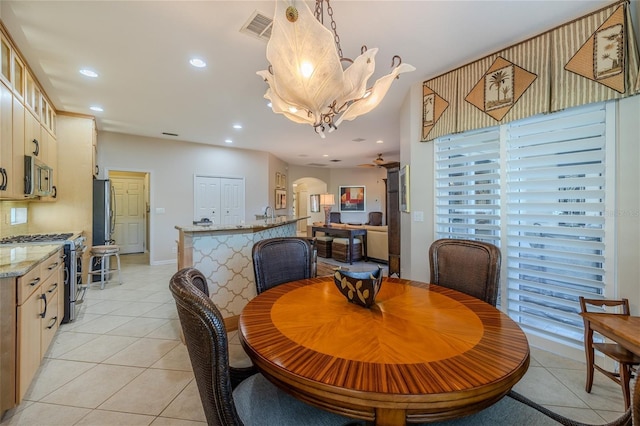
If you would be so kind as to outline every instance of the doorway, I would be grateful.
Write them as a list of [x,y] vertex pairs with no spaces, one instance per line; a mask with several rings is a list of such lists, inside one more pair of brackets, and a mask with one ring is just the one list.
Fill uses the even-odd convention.
[[295,201],[295,210],[297,216],[308,216],[307,221],[298,221],[297,236],[306,236],[313,222],[324,222],[324,214],[321,210],[315,211],[311,208],[310,195],[325,193],[327,192],[327,184],[323,181],[316,178],[306,177],[295,180],[293,183],[293,189],[295,193],[294,199]]
[[119,171],[109,171],[109,178],[115,191],[115,218],[114,239],[120,248],[121,254],[142,253],[147,252],[149,248],[149,213],[150,209],[149,182],[149,173],[143,172]]

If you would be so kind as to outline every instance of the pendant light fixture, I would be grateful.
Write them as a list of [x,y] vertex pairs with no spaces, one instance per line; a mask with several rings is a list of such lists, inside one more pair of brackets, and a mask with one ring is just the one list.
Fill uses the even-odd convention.
[[[332,8],[328,0],[316,0],[313,14],[304,0],[276,0],[276,7],[271,36],[267,46],[266,56],[270,64],[269,69],[256,72],[267,82],[269,87],[264,97],[271,101],[273,111],[283,115],[292,121],[311,125],[321,137],[325,138],[325,131],[332,132],[344,120],[351,120],[372,110],[381,102],[393,81],[399,74],[416,70],[412,65],[402,63],[400,56],[393,56],[391,72],[377,80],[373,86],[367,88],[367,81],[374,71],[377,48],[362,47],[360,56],[353,60],[343,57]],[[331,21],[331,31],[323,25],[324,3]],[[343,69],[343,62],[348,63],[347,69]]]

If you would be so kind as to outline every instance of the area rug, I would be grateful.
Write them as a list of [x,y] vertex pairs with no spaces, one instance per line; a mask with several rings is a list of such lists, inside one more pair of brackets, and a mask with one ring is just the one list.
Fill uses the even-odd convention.
[[333,275],[336,269],[347,270],[349,269],[347,268],[328,263],[320,261],[318,261],[317,264],[317,275],[318,277],[325,276],[329,276]]

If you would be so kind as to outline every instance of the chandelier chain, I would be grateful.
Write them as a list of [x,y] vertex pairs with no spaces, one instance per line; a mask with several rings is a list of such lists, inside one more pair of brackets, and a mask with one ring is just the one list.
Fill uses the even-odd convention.
[[337,32],[337,26],[335,21],[333,17],[333,9],[329,1],[330,0],[320,0],[316,0],[315,15],[316,19],[322,24],[324,25],[324,9],[323,5],[325,1],[326,1],[327,5],[327,13],[331,20],[330,25],[332,31],[334,35],[334,40],[340,60],[344,59],[342,49],[341,50],[340,38]]

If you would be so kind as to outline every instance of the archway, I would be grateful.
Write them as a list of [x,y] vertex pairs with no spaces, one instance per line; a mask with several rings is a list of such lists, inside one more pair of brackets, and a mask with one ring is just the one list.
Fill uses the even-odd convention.
[[307,236],[307,227],[312,225],[315,222],[324,222],[324,214],[321,210],[312,212],[310,200],[310,196],[314,194],[327,193],[327,183],[317,178],[306,177],[295,180],[293,183],[293,201],[294,215],[302,217],[308,216],[307,221],[298,221],[298,226],[297,233],[301,236]]

